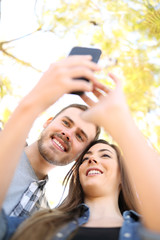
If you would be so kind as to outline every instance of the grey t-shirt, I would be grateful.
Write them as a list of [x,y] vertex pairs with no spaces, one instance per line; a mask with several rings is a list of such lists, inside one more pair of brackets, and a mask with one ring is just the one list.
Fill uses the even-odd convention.
[[3,209],[4,209],[6,214],[9,215],[21,199],[23,194],[27,189],[29,187],[30,183],[34,181],[38,181],[38,179],[24,151],[21,156],[20,161],[16,169],[15,174],[13,178],[3,205]]

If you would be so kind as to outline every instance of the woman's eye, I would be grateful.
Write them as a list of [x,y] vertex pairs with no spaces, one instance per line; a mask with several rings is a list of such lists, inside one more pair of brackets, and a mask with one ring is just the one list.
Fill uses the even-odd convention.
[[87,160],[88,160],[88,157],[86,157],[82,159],[82,163]]
[[101,157],[107,158],[111,158],[112,157],[107,154],[103,154]]

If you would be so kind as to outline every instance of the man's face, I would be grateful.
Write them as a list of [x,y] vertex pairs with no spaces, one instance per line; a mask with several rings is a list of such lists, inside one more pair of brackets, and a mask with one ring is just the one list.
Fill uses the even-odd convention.
[[39,151],[43,158],[48,162],[54,165],[65,165],[75,160],[86,147],[94,138],[96,134],[96,127],[94,124],[86,122],[80,118],[80,114],[84,111],[78,108],[71,107],[63,111],[54,119],[46,122],[44,126],[46,128],[42,132],[38,144]]

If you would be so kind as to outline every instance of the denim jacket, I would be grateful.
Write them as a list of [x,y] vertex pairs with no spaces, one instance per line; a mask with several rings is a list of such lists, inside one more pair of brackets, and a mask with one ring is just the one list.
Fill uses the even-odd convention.
[[[157,234],[145,229],[139,221],[141,216],[134,211],[130,210],[131,211],[126,211],[123,213],[123,217],[124,221],[122,226],[120,230],[119,239],[120,240],[160,240],[160,234]],[[80,207],[82,211],[82,216],[81,216],[75,220],[72,221],[68,223],[61,229],[59,231],[52,239],[53,240],[67,240],[67,237],[78,227],[76,226],[80,226],[84,224],[88,221],[90,213],[89,210],[88,206],[84,204],[82,204],[78,206]]]
[[[131,210],[130,211],[126,211],[123,213],[123,217],[124,221],[122,226],[120,230],[119,239],[120,240],[160,240],[160,234],[157,234],[152,232],[145,229],[139,221],[140,217],[137,213]],[[60,229],[58,233],[51,239],[54,240],[67,240],[68,236],[78,227],[76,226],[80,226],[84,224],[88,221],[89,217],[89,210],[88,206],[84,204],[80,204],[77,208],[81,208],[82,215],[78,218],[68,223]],[[0,240],[9,240],[13,233],[15,232],[18,227],[26,218],[22,217],[7,217],[3,210],[0,213]]]

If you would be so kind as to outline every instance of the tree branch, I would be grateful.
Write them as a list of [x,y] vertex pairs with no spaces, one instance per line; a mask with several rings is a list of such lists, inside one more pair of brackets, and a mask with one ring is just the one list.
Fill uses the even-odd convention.
[[6,51],[3,46],[5,44],[11,43],[11,42],[19,40],[33,34],[33,33],[37,32],[41,30],[41,27],[40,27],[31,33],[29,33],[25,35],[18,38],[7,41],[0,42],[0,51],[1,51],[6,55],[9,57],[10,57],[20,63],[35,70],[39,72],[43,72],[42,71],[36,68],[29,63],[22,60],[18,58],[12,54]]
[[[8,44],[8,43],[22,39],[31,35],[41,30],[42,30],[41,26],[34,31],[25,35],[18,38],[7,41],[4,41],[0,42],[0,47],[3,46],[4,44]],[[2,48],[0,48],[0,49],[1,49]]]
[[39,72],[43,72],[42,71],[36,68],[29,63],[22,60],[7,52],[6,50],[2,49],[1,50],[2,52],[9,57],[10,57],[20,63],[35,70]]

